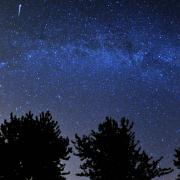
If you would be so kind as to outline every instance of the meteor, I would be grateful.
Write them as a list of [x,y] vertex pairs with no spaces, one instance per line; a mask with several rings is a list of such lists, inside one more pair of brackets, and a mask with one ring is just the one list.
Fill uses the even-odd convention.
[[19,4],[18,11],[18,16],[20,16],[21,12],[22,4]]

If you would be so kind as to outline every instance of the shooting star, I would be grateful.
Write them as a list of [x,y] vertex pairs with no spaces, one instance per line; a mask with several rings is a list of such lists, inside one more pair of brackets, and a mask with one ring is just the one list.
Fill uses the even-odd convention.
[[22,4],[19,4],[18,11],[18,16],[20,16],[21,12]]

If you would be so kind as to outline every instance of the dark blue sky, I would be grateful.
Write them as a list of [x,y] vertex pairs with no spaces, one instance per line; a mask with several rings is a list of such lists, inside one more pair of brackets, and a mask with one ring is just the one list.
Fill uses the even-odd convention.
[[[180,145],[180,20],[180,0],[78,0],[0,0],[0,111],[1,121],[9,116],[10,111],[20,115],[30,110],[36,113],[47,110],[51,111],[55,119],[60,122],[63,133],[73,138],[74,133],[88,133],[90,129],[95,128],[108,114],[117,119],[124,116],[135,122],[136,135],[145,150],[155,157],[164,155],[163,166],[172,166],[173,152],[174,148]],[[68,166],[72,173],[78,168],[78,162],[73,158]],[[79,179],[72,174],[68,179],[73,180]],[[169,180],[175,175],[174,174],[163,178]]]

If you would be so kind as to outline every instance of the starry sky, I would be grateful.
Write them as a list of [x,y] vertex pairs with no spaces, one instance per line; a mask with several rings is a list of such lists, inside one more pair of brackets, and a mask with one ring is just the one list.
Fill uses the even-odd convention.
[[[124,116],[135,122],[136,135],[145,150],[154,157],[164,156],[162,166],[172,166],[173,150],[180,145],[180,23],[180,0],[174,0],[51,0],[0,0],[0,122],[7,118],[10,112],[20,115],[30,110],[36,114],[42,111],[50,110],[54,118],[59,121],[63,134],[73,139],[75,133],[86,134],[104,120],[105,116],[111,116],[117,119]],[[66,167],[73,173],[68,176],[68,180],[79,180],[74,174],[78,169],[78,160],[73,157]],[[176,172],[163,178],[167,180],[174,179]]]

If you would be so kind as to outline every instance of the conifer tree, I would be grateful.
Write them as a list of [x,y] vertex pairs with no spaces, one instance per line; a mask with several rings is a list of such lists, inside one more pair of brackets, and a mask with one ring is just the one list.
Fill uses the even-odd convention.
[[65,164],[62,163],[62,160],[68,160],[70,156],[68,156],[71,151],[69,147],[69,142],[68,138],[64,138],[61,133],[58,122],[53,120],[51,114],[48,112],[44,113],[43,111],[39,116],[34,117],[32,113],[30,112],[25,115],[19,118],[11,114],[9,121],[5,120],[0,127],[0,180],[16,180],[14,179],[23,180],[31,179],[34,180],[62,180],[67,179],[63,176],[66,174],[64,171]]
[[144,151],[142,151],[138,141],[135,140],[135,134],[132,130],[133,126],[133,123],[130,123],[128,119],[122,118],[119,125],[115,120],[107,117],[105,122],[100,124],[97,131],[92,130],[89,135],[84,135],[81,137],[76,134],[74,143],[76,151],[75,155],[79,156],[82,163],[80,167],[82,171],[76,175],[88,177],[92,180],[150,180],[156,177],[159,177],[166,174],[172,172],[172,168],[160,168],[159,163],[162,158],[155,160],[151,157]]
[[[174,164],[179,170],[180,168],[180,148],[176,149],[175,150],[175,157]],[[180,180],[180,173],[177,178],[177,180]]]

